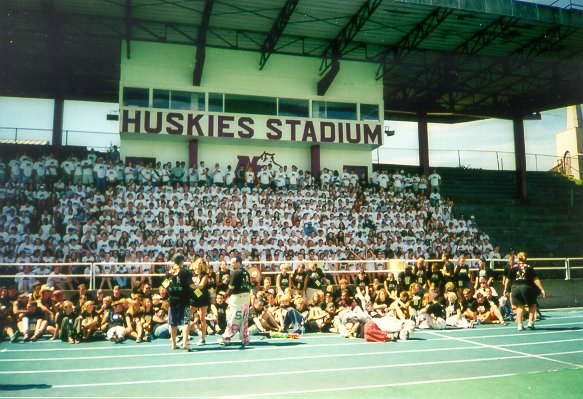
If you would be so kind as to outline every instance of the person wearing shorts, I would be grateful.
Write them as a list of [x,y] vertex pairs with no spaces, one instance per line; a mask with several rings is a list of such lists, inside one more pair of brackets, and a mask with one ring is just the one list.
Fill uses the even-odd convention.
[[512,303],[516,308],[516,318],[518,331],[524,330],[523,321],[525,308],[528,306],[528,329],[535,330],[534,322],[536,317],[537,297],[539,292],[545,299],[546,293],[542,285],[533,268],[529,265],[525,263],[527,258],[525,252],[520,252],[517,256],[519,261],[510,268],[507,277],[505,291],[508,292],[508,286],[510,283]]
[[167,286],[170,307],[169,312],[169,320],[172,349],[177,349],[176,341],[178,329],[178,326],[184,326],[182,331],[183,335],[183,345],[184,349],[190,352],[189,343],[189,320],[184,317],[191,314],[185,310],[189,307],[189,300],[191,296],[190,291],[190,284],[192,279],[190,271],[183,267],[184,257],[182,254],[176,254],[173,259],[174,265],[167,275],[167,280],[162,284]]

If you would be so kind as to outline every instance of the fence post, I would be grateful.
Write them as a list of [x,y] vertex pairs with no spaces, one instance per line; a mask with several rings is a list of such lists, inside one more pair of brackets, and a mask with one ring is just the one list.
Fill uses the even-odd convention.
[[95,263],[92,262],[91,264],[90,271],[90,290],[94,290],[95,288]]
[[567,281],[571,279],[570,259],[566,258],[565,261],[565,280],[567,280]]

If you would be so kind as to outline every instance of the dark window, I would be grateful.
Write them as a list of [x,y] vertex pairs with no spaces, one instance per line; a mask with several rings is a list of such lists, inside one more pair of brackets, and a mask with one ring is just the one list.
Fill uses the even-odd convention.
[[279,106],[278,115],[283,116],[309,117],[309,100],[279,98]]
[[250,96],[227,94],[225,94],[225,112],[230,113],[252,114],[265,115],[277,115],[277,107],[276,98],[270,97]]
[[328,119],[334,119],[357,120],[356,104],[346,103],[326,102],[326,114]]
[[164,90],[154,89],[153,92],[153,107],[156,108],[161,108],[166,109],[170,108],[170,91],[168,90]]
[[209,98],[208,102],[209,112],[223,112],[223,94],[219,93],[209,93]]
[[360,120],[364,121],[366,120],[370,120],[379,121],[379,106],[375,104],[360,104]]
[[139,88],[134,88],[124,87],[123,92],[123,106],[149,107],[149,89]]

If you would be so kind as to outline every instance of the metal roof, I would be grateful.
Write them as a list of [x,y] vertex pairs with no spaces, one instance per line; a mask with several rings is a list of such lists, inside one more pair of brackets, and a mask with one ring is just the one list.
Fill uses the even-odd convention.
[[[376,77],[383,80],[386,118],[416,119],[418,112],[427,113],[430,120],[451,122],[486,117],[509,117],[583,102],[583,12],[576,10],[567,10],[508,0],[157,0],[1,0],[0,8],[0,95],[39,97],[61,95],[73,99],[117,101],[122,40],[128,40],[131,56],[131,43],[135,40],[186,44],[254,51],[262,54],[258,69],[269,63],[269,55],[275,53],[322,58],[321,81],[315,92],[324,93],[345,60],[367,61],[379,65]],[[204,51],[196,57],[204,60]]]

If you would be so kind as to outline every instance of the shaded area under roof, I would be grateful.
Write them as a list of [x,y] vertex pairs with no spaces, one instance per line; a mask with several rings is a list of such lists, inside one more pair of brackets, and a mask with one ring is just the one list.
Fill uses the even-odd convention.
[[[0,95],[32,97],[53,97],[58,94],[70,99],[118,102],[121,41],[129,39],[129,49],[134,40],[185,44],[255,51],[268,65],[270,53],[322,58],[322,69],[313,73],[325,76],[335,61],[354,60],[379,64],[376,78],[384,80],[385,119],[416,120],[419,112],[427,113],[430,122],[456,122],[488,117],[508,118],[583,102],[583,13],[510,0],[295,0],[231,0],[3,0],[0,4]],[[205,8],[209,2],[213,2],[209,19],[205,20]]]

